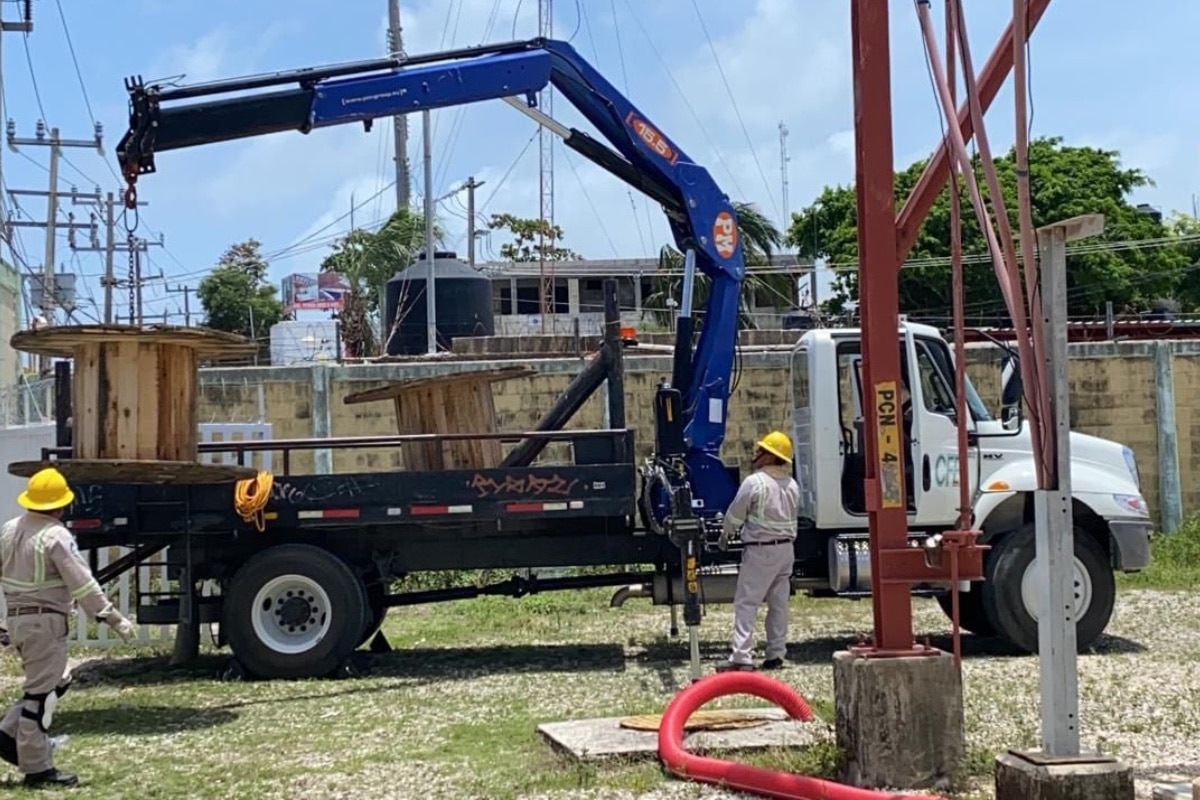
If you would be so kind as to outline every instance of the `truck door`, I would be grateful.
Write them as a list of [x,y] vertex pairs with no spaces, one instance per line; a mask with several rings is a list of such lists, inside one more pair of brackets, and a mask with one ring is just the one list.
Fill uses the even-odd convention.
[[[909,333],[907,346],[910,376],[917,376],[909,388],[912,395],[912,445],[917,511],[914,525],[922,527],[953,524],[958,514],[959,502],[958,423],[954,387],[953,365],[945,341]],[[979,449],[974,445],[967,450],[969,490],[973,496],[978,475]],[[974,422],[968,409],[967,419],[961,422],[974,432]]]

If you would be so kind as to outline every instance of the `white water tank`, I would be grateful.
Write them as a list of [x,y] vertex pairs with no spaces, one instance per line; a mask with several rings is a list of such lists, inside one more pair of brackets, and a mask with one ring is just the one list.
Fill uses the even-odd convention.
[[335,320],[293,321],[281,321],[270,328],[270,347],[271,365],[278,366],[336,361],[338,340]]

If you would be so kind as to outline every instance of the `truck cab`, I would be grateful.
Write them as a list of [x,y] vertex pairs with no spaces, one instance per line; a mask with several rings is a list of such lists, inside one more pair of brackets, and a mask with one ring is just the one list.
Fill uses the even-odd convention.
[[[963,627],[982,635],[998,635],[1024,651],[1037,650],[1035,559],[1032,498],[1036,483],[1030,433],[1020,410],[1019,371],[1008,366],[1000,419],[991,413],[969,380],[965,380],[967,419],[957,419],[954,354],[936,327],[906,321],[899,327],[897,343],[901,354],[905,478],[910,534],[915,540],[957,527],[959,502],[958,425],[968,426],[968,475],[973,524],[991,547],[985,558],[985,579],[962,596],[960,615]],[[865,460],[861,335],[858,329],[822,329],[805,332],[791,354],[791,398],[796,477],[801,487],[801,535],[797,545],[797,570],[808,579],[824,571],[828,577],[828,594],[860,596],[870,592],[870,562],[867,547],[867,513],[864,490]],[[1148,566],[1151,523],[1132,450],[1119,443],[1071,432],[1071,461],[1075,535],[1075,594],[1080,648],[1091,645],[1108,624],[1115,594],[1114,570],[1137,571]],[[937,595],[944,609],[949,608],[943,589],[916,586],[916,593]]]

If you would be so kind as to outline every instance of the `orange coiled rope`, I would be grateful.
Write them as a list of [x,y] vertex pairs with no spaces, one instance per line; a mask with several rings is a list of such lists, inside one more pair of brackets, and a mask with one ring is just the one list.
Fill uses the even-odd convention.
[[273,476],[270,472],[259,471],[255,478],[246,479],[238,481],[235,486],[234,508],[244,521],[253,523],[259,532],[265,531],[265,518],[264,511],[269,501],[273,484]]

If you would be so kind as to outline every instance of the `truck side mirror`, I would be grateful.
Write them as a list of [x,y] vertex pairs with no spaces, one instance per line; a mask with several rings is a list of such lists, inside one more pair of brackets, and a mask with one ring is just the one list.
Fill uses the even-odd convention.
[[1000,416],[1005,428],[1019,427],[1023,417],[1022,384],[1018,358],[1014,356],[1007,356],[1002,360],[1001,373],[1001,401]]

